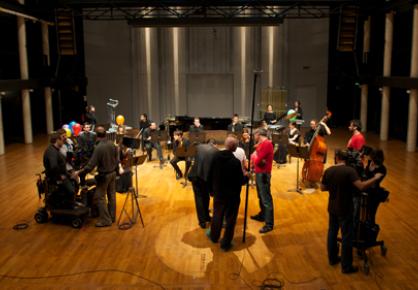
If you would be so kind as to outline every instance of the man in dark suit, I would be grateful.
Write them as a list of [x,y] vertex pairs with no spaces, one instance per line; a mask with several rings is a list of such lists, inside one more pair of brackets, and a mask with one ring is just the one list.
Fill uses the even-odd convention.
[[237,135],[241,135],[241,134],[243,130],[243,125],[239,122],[239,118],[238,114],[234,114],[234,116],[232,118],[232,123],[228,125],[228,131],[232,133]]
[[209,176],[212,163],[214,157],[218,151],[215,140],[210,139],[207,144],[198,144],[196,152],[195,161],[189,174],[189,180],[191,180],[193,188],[196,208],[199,225],[202,228],[206,228],[206,223],[210,221],[209,211],[210,191]]
[[200,133],[204,131],[204,127],[200,122],[200,118],[196,117],[194,119],[193,125],[190,126],[189,131],[191,133]]
[[225,219],[226,223],[224,234],[221,241],[221,249],[228,251],[232,246],[231,242],[233,238],[240,202],[240,198],[241,188],[245,181],[241,163],[234,155],[233,152],[237,149],[238,143],[238,139],[233,136],[228,136],[225,141],[225,150],[217,152],[214,158],[211,170],[210,178],[213,190],[214,202],[214,211],[211,225],[211,229],[207,231],[207,235],[212,242],[216,242],[219,240],[221,232],[223,220]]
[[183,132],[181,131],[175,131],[173,134],[174,141],[173,146],[173,151],[174,157],[170,160],[170,164],[172,165],[176,172],[176,179],[179,179],[183,177],[183,175],[178,165],[176,164],[180,161],[184,161],[186,162],[185,175],[187,175],[189,169],[191,164],[190,158],[188,157],[183,156],[179,156],[179,153],[178,148],[182,148],[186,151],[187,151],[190,145],[190,143],[187,139],[183,137]]
[[162,148],[159,141],[158,140],[154,140],[152,139],[152,135],[159,133],[158,132],[157,126],[155,122],[151,122],[149,127],[144,130],[143,136],[145,144],[145,146],[148,156],[148,161],[152,161],[152,150],[154,147],[157,151],[157,155],[160,162],[160,167],[162,170],[162,167],[164,163],[163,159]]

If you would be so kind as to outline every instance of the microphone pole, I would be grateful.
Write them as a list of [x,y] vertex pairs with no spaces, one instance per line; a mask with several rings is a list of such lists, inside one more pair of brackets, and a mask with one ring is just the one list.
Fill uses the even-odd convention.
[[[251,118],[250,122],[251,126],[250,129],[250,133],[249,152],[250,152],[254,145],[253,135],[254,121],[255,102],[256,92],[256,87],[258,76],[263,72],[260,70],[255,70],[254,72],[253,87],[252,104],[251,111]],[[244,215],[244,222],[243,237],[242,242],[245,243],[246,241],[247,218],[248,208],[248,203],[249,189],[250,183],[249,185],[250,178],[248,178],[246,186],[245,210]],[[251,175],[251,156],[250,154],[249,163],[249,171]]]

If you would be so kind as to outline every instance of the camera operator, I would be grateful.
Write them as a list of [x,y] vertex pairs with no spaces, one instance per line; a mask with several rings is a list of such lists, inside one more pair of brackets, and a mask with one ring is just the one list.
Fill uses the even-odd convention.
[[[328,205],[329,219],[328,240],[327,245],[328,253],[328,257],[330,265],[335,265],[341,261],[342,267],[342,272],[346,274],[357,272],[359,268],[352,265],[352,256],[353,226],[353,194],[357,189],[362,191],[381,179],[382,173],[376,173],[374,177],[365,181],[361,181],[355,169],[346,165],[346,161],[348,157],[347,151],[337,150],[335,154],[335,160],[336,164],[325,171],[322,180],[321,191],[329,191],[329,201]],[[337,236],[340,227],[342,234],[342,247],[341,258],[338,257],[338,253]]]
[[[118,167],[118,155],[117,150],[112,141],[106,139],[106,132],[103,126],[97,126],[96,129],[97,139],[98,143],[89,162],[84,168],[77,172],[77,174],[87,173],[94,169],[97,166],[98,175],[96,177],[97,185],[96,192],[98,200],[99,219],[95,227],[100,227],[111,226],[115,220],[116,208],[115,183],[116,175],[116,171]],[[107,196],[107,205],[106,202],[106,194]]]
[[[54,198],[55,203],[54,206],[58,206],[64,208],[73,208],[74,204],[75,190],[74,186],[70,179],[72,176],[67,172],[66,165],[66,161],[64,156],[60,152],[61,147],[64,145],[65,139],[65,130],[64,133],[60,132],[55,132],[51,134],[50,139],[50,144],[44,153],[43,162],[48,183],[49,186],[58,186],[57,192],[50,192],[53,193],[58,193],[62,195],[62,199],[58,200]],[[59,197],[55,195],[54,197]]]

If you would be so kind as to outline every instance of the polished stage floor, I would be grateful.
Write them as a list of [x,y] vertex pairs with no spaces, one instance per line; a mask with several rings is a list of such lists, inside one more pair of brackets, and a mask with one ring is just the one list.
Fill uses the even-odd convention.
[[[93,219],[89,221],[80,231],[65,225],[51,224],[35,224],[33,216],[39,204],[35,183],[35,174],[42,171],[42,155],[46,145],[46,137],[38,137],[32,145],[15,144],[6,147],[7,153],[0,157],[0,289],[7,289],[193,289],[257,289],[266,278],[276,278],[284,282],[284,289],[418,289],[418,153],[406,153],[405,144],[399,141],[379,142],[376,134],[370,134],[366,137],[371,145],[380,147],[385,150],[388,175],[383,184],[391,193],[389,202],[381,205],[376,218],[381,227],[380,238],[385,240],[388,250],[386,258],[381,256],[379,248],[371,250],[371,273],[367,276],[361,272],[348,276],[341,274],[340,268],[329,266],[326,257],[327,209],[327,191],[303,195],[287,190],[295,187],[296,171],[296,160],[282,169],[274,168],[272,175],[272,193],[274,198],[276,227],[273,232],[263,235],[259,234],[260,223],[249,220],[247,242],[243,245],[242,240],[244,209],[244,189],[234,241],[235,246],[229,253],[222,252],[217,244],[212,244],[198,226],[195,214],[193,194],[190,184],[185,189],[175,177],[172,167],[154,168],[158,163],[148,163],[139,168],[139,193],[147,197],[139,199],[145,225],[144,229],[139,223],[129,230],[120,231],[115,224],[109,228],[95,228]],[[327,139],[331,149],[328,160],[333,161],[332,149],[345,146],[348,136],[347,131],[339,131]],[[251,188],[249,198],[249,214],[256,214],[258,204],[255,189]],[[15,223],[29,221],[28,229],[18,231],[11,229]],[[125,196],[118,193],[118,214],[122,206]],[[362,265],[361,261],[355,257],[355,264]]]

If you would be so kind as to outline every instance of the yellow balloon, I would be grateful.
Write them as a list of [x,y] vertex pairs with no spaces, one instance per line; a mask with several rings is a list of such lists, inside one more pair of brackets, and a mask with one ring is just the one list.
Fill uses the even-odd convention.
[[117,125],[122,126],[124,123],[125,119],[123,115],[119,115],[116,117],[116,121]]
[[64,130],[66,131],[66,135],[69,139],[70,138],[72,134],[70,129],[66,128]]

